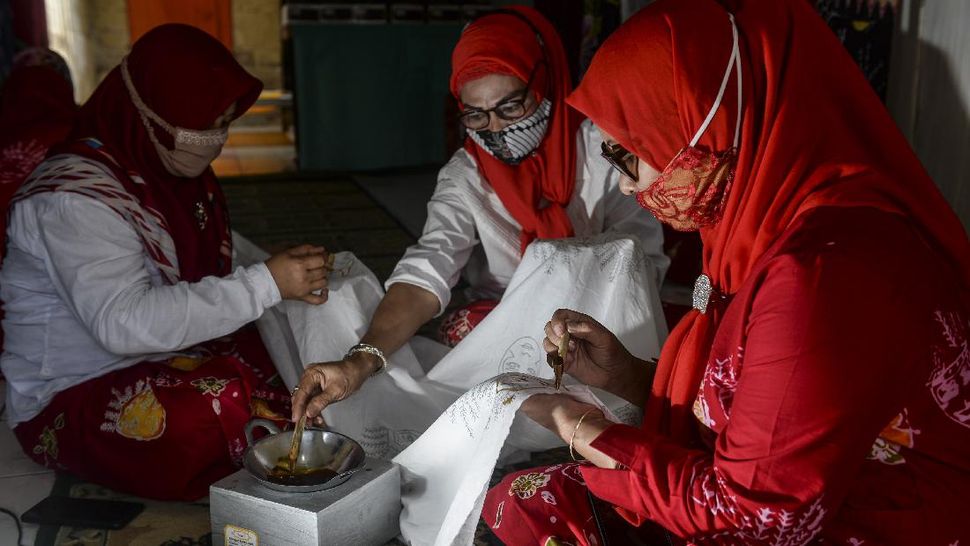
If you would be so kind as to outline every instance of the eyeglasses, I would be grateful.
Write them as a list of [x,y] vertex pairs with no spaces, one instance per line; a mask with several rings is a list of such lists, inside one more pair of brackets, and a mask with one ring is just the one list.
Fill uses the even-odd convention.
[[460,122],[468,129],[477,131],[486,128],[489,124],[491,118],[490,114],[494,112],[498,118],[507,121],[515,121],[523,117],[527,110],[526,104],[528,97],[528,93],[538,69],[543,62],[539,61],[533,69],[524,88],[519,92],[519,96],[504,101],[490,109],[472,109],[464,111],[459,118]]
[[638,157],[618,144],[609,144],[604,141],[601,146],[601,155],[611,166],[625,176],[635,181],[638,181]]

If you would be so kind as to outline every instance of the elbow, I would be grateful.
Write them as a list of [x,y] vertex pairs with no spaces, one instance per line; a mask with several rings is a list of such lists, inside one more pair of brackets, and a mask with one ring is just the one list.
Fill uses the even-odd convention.
[[106,351],[119,356],[134,356],[152,352],[143,341],[139,340],[139,335],[126,321],[111,316],[98,319],[92,331],[93,336]]
[[102,318],[97,320],[91,332],[96,341],[107,351],[112,354],[120,356],[132,356],[143,353],[143,351],[138,351],[135,346],[131,342],[131,335],[127,332],[124,324],[115,320]]

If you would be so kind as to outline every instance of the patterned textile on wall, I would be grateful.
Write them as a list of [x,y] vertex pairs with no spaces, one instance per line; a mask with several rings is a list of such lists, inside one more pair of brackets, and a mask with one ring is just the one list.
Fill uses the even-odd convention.
[[858,64],[875,91],[885,101],[888,82],[891,46],[895,23],[895,17],[898,10],[898,0],[816,0],[816,8]]

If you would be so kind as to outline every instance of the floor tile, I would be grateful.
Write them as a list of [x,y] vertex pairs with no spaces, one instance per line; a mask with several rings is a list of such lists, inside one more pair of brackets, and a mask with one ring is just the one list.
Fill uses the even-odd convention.
[[[32,475],[47,472],[46,468],[35,463],[25,455],[11,429],[8,424],[6,410],[4,409],[0,422],[0,478]],[[6,382],[0,379],[0,408],[5,408],[6,390]]]
[[38,474],[47,472],[48,469],[36,463],[28,457],[23,451],[13,432],[5,421],[0,424],[0,478],[5,478]]
[[[55,482],[55,474],[51,470],[46,473],[28,476],[5,478],[0,479],[0,507],[13,512],[19,517],[31,507],[48,496]],[[7,545],[15,545],[17,537],[17,526],[9,516],[0,514],[0,544]],[[38,526],[30,524],[22,524],[24,534],[21,544],[30,545],[34,543]]]

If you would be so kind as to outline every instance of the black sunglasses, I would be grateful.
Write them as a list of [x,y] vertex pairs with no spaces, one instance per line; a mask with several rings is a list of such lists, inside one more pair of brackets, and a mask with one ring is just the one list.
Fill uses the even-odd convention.
[[638,181],[638,157],[618,144],[609,144],[604,141],[601,146],[601,155],[611,166],[625,176],[635,181]]
[[483,129],[490,124],[490,113],[494,112],[498,118],[507,121],[515,121],[523,117],[527,111],[526,102],[528,98],[528,93],[533,83],[539,67],[544,62],[540,61],[534,67],[524,88],[519,92],[519,96],[504,101],[490,109],[473,109],[465,111],[459,117],[460,122],[468,129],[477,131]]

